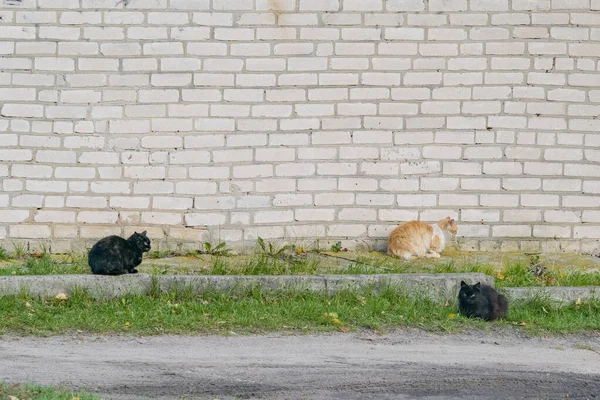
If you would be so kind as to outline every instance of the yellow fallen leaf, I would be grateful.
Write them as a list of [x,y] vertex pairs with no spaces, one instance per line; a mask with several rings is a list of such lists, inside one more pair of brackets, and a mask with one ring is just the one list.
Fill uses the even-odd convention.
[[300,248],[297,248],[297,254],[299,254],[299,255],[303,253],[304,251],[302,247],[298,247]]
[[125,326],[130,326],[130,322],[125,322]]
[[80,398],[78,397],[73,397],[72,400],[80,400]]
[[456,316],[457,315],[453,313],[449,313],[451,314],[448,314],[448,318],[450,319],[454,319]]
[[504,273],[500,271],[500,272],[497,273],[497,278],[501,280],[504,280],[505,279],[505,275]]
[[27,308],[31,308],[32,307],[30,303],[26,301],[25,305]]
[[544,313],[548,313],[548,312],[542,305],[542,309]]
[[15,396],[9,395],[8,398],[10,400],[19,400],[19,398]]
[[341,325],[341,321],[337,318],[333,318],[332,321],[333,324],[336,325]]
[[526,326],[526,323],[525,322],[521,322],[517,324],[520,326]]
[[346,333],[350,331],[350,328],[341,326],[337,329],[341,332]]
[[334,318],[338,318],[338,314],[336,313],[329,313],[329,317]]
[[581,298],[577,298],[576,302],[574,303],[577,305],[581,305],[582,303],[582,302]]
[[60,300],[67,300],[68,298],[68,296],[64,293],[60,292],[62,293],[58,293],[55,297],[55,299]]
[[323,315],[325,318],[329,317],[329,314],[328,313],[324,313]]

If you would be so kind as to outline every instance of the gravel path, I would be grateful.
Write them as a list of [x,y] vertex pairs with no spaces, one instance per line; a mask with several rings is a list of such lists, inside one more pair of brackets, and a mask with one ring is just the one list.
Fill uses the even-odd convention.
[[31,382],[87,389],[113,399],[155,398],[160,399],[229,399],[233,398],[304,399],[527,399],[600,398],[600,336],[543,339],[493,333],[442,337],[410,329],[383,336],[364,334],[346,334],[303,336],[200,336],[196,337],[168,336],[135,338],[127,337],[62,336],[47,338],[3,338],[0,342],[0,378],[9,382]]

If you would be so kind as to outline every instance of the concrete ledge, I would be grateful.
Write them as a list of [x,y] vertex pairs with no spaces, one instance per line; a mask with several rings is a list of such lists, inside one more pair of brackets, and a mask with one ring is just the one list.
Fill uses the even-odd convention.
[[[5,276],[0,277],[0,297],[24,294],[39,298],[53,298],[59,293],[71,295],[78,290],[85,290],[89,296],[100,299],[116,298],[128,295],[147,295],[154,288],[164,292],[189,290],[196,295],[211,291],[241,292],[256,288],[270,292],[279,292],[292,289],[310,292],[326,293],[331,295],[343,290],[371,289],[376,293],[389,287],[412,294],[416,294],[439,301],[456,299],[461,280],[471,283],[478,282],[494,285],[494,277],[479,273],[458,273],[456,274],[385,274],[339,275],[255,276],[178,275],[151,275],[143,274],[112,276],[80,275]],[[510,300],[521,300],[541,296],[554,301],[573,302],[577,300],[600,299],[600,287],[531,287],[527,288],[505,288],[501,291],[506,293]]]
[[151,276],[144,274],[113,276],[79,275],[50,275],[28,276],[6,276],[0,277],[0,297],[13,296],[23,294],[38,298],[54,298],[59,292],[71,295],[78,289],[87,291],[89,295],[95,298],[116,298],[132,294],[139,295],[148,294],[152,284]]
[[254,288],[274,292],[292,289],[326,293],[330,295],[342,290],[371,288],[376,292],[391,286],[399,290],[414,293],[437,300],[447,300],[454,299],[458,292],[461,280],[493,284],[493,277],[478,273],[462,273],[460,274],[398,274],[364,275],[243,276],[185,275],[162,275],[152,276],[144,274],[113,276],[75,275],[25,276],[12,276],[0,277],[0,297],[24,294],[40,298],[53,298],[60,292],[71,295],[77,290],[85,290],[93,298],[113,298],[129,295],[147,295],[155,285],[162,293],[177,290],[189,290],[197,294],[212,290],[227,291],[243,291]]
[[510,300],[524,300],[537,297],[546,298],[558,302],[572,303],[580,299],[583,301],[593,299],[600,299],[600,287],[596,286],[590,286],[588,287],[546,287],[506,288],[502,290],[508,295]]

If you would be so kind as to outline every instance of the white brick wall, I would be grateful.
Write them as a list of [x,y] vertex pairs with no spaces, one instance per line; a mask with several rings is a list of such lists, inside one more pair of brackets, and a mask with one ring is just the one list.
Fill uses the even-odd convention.
[[211,0],[0,0],[0,243],[9,244],[16,240],[46,241],[60,249],[80,249],[102,235],[145,229],[161,242],[198,242],[207,238],[206,229],[235,245],[264,238],[316,238],[382,242],[395,224],[411,219],[433,220],[448,214],[459,218],[461,242],[467,249],[590,250],[600,241],[600,3],[596,0]]

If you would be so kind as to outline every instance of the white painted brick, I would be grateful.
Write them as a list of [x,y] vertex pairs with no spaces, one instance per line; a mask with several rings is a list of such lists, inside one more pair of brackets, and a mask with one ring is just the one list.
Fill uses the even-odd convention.
[[264,179],[256,182],[255,187],[256,192],[291,192],[295,190],[296,184],[295,179]]
[[497,225],[492,227],[492,235],[496,237],[531,237],[532,233],[532,227],[525,225]]
[[[310,209],[297,209],[295,212],[295,221],[334,221],[335,215],[335,209],[318,209],[312,208]],[[280,222],[285,222],[284,220]],[[256,222],[256,215],[255,220]]]
[[175,192],[179,194],[215,194],[217,187],[216,183],[212,182],[178,182],[175,186]]
[[573,237],[576,239],[584,239],[588,238],[593,239],[600,239],[600,226],[575,226],[573,229]]
[[309,206],[313,204],[312,197],[310,194],[295,194],[278,194],[274,196],[273,202],[273,206],[287,207],[294,206]]
[[[581,222],[589,222],[596,223],[600,222],[600,211],[588,210],[583,210],[581,218]],[[570,222],[572,221],[567,221]],[[578,222],[580,221],[575,221]]]
[[586,196],[563,196],[563,206],[571,208],[595,208],[600,207],[600,197]]

